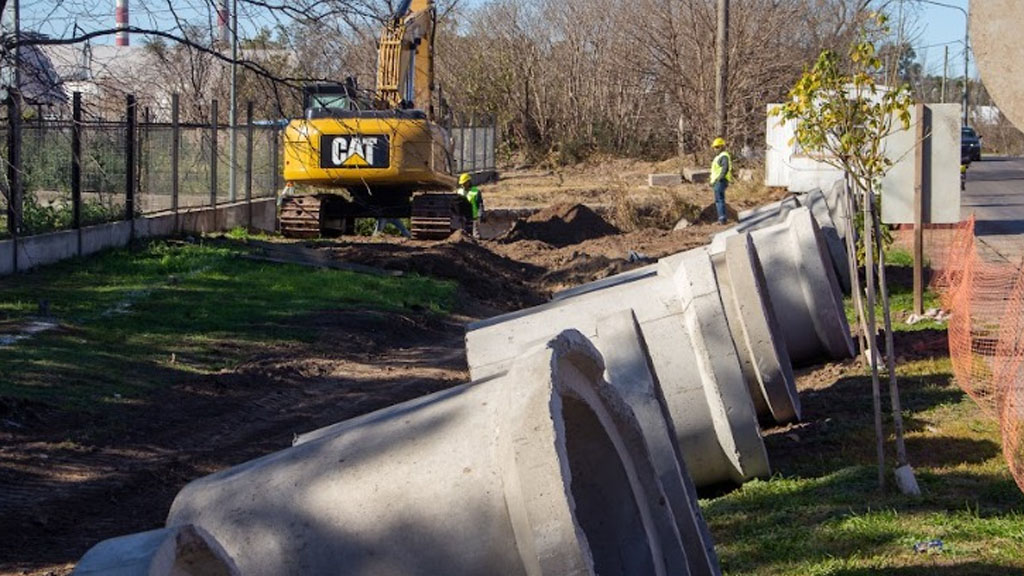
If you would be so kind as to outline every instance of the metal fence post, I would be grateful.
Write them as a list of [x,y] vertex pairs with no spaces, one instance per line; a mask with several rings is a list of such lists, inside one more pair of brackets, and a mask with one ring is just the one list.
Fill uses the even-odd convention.
[[252,230],[253,213],[252,204],[253,174],[253,152],[254,148],[253,137],[253,118],[254,110],[252,101],[248,101],[246,107],[246,146],[245,199],[247,206],[247,229]]
[[218,141],[218,101],[214,98],[211,105],[210,170],[210,205],[215,207],[217,203],[217,163]]
[[172,133],[171,156],[171,207],[174,214],[174,228],[175,232],[179,232],[179,190],[180,186],[179,179],[180,143],[179,104],[179,95],[175,92],[171,97],[171,117]]
[[139,196],[138,203],[142,212],[146,212],[142,196],[152,194],[151,181],[151,164],[150,127],[152,120],[150,108],[147,105],[143,110],[143,121],[140,127],[138,149],[138,163],[139,169],[137,177],[137,188]]
[[127,119],[125,141],[125,166],[126,188],[125,217],[131,224],[131,238],[134,239],[135,188],[136,184],[135,173],[135,164],[137,117],[137,106],[134,94],[129,94],[126,99],[127,103],[126,112]]
[[8,187],[7,225],[13,243],[12,260],[14,272],[18,270],[19,237],[21,233],[22,200],[21,165],[21,117],[20,94],[15,86],[10,92],[8,100],[8,120],[9,124],[8,133]]
[[473,116],[470,121],[471,127],[471,144],[472,156],[471,167],[472,165],[471,173],[475,175],[477,171],[477,157],[478,153],[477,144],[477,129],[475,116]]
[[464,157],[465,147],[465,123],[463,118],[460,118],[459,135],[459,153],[458,166],[457,170],[459,173],[464,172],[465,161]]
[[74,229],[78,230],[77,237],[77,254],[82,255],[81,229],[81,186],[82,182],[81,171],[81,145],[82,111],[81,93],[76,91],[73,95],[72,102],[72,122],[71,145],[72,149],[71,164],[72,223]]
[[279,153],[280,140],[283,138],[283,133],[275,126],[272,133],[271,158],[272,184],[272,188],[275,195],[281,190],[280,180],[282,171],[279,165],[280,160]]

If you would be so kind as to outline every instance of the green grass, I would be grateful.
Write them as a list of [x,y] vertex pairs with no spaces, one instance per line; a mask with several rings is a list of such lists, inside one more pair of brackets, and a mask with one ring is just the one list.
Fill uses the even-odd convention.
[[[893,260],[887,260],[887,277],[892,323],[894,332],[910,332],[928,330],[945,330],[946,322],[939,322],[929,319],[924,319],[912,325],[905,322],[913,312],[912,257],[904,251],[893,250],[886,255]],[[925,311],[942,306],[937,294],[926,287],[923,296],[923,307]],[[850,297],[845,297],[845,303],[847,319],[851,326],[857,324],[858,319]],[[883,324],[881,294],[876,292],[876,302],[875,311],[877,323],[881,330]],[[861,282],[865,281],[862,275]]]
[[67,409],[96,410],[115,399],[141,398],[190,374],[214,372],[234,365],[271,347],[311,341],[316,335],[308,320],[321,311],[351,308],[391,310],[411,309],[428,313],[448,313],[455,300],[455,284],[412,275],[394,278],[257,262],[239,258],[242,248],[155,242],[130,250],[110,252],[92,258],[61,263],[33,273],[0,279],[0,332],[6,332],[39,312],[39,302],[44,299],[61,327],[0,350],[0,397],[35,400]]
[[[791,431],[770,433],[765,440],[777,475],[766,481],[754,481],[731,493],[701,502],[726,576],[751,575],[867,575],[872,574],[994,576],[1024,573],[1024,498],[1005,466],[998,423],[987,418],[953,383],[948,358],[932,358],[906,364],[899,369],[908,453],[924,495],[905,498],[894,489],[891,469],[885,471],[890,490],[882,494],[878,488],[869,376],[858,371],[822,389],[802,391],[806,424]],[[914,553],[914,543],[940,538],[945,546],[940,553]],[[891,437],[886,448],[889,457],[895,453]]]

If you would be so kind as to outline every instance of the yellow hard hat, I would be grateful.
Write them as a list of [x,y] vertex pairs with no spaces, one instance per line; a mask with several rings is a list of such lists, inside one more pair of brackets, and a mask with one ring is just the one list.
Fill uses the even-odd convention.
[[726,143],[724,139],[720,137],[716,137],[712,143],[712,147],[714,148],[725,147]]
[[465,173],[461,174],[458,181],[459,185],[464,185],[471,182],[471,177],[468,173]]

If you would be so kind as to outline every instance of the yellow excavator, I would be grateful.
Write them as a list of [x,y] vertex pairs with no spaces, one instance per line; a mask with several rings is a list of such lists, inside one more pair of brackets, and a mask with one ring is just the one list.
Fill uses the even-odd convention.
[[[438,96],[435,102],[433,57],[436,11],[433,0],[405,0],[384,26],[379,43],[376,91],[363,97],[353,78],[339,84],[318,84],[304,87],[304,118],[289,122],[284,135],[284,171],[285,189],[280,198],[280,229],[286,237],[311,237],[353,233],[355,218],[410,218],[413,238],[442,238],[465,226],[459,195],[452,193],[457,181],[453,173],[449,121],[438,122],[438,111],[446,107]],[[317,190],[311,193],[296,193],[296,184]]]

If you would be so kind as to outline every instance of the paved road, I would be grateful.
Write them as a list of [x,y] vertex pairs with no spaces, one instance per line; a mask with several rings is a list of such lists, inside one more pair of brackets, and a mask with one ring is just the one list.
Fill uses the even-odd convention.
[[1017,262],[1024,256],[1024,158],[987,157],[984,161],[972,163],[968,171],[967,186],[961,201],[961,215],[965,218],[974,212],[976,219],[976,234],[997,253],[1006,260]]

